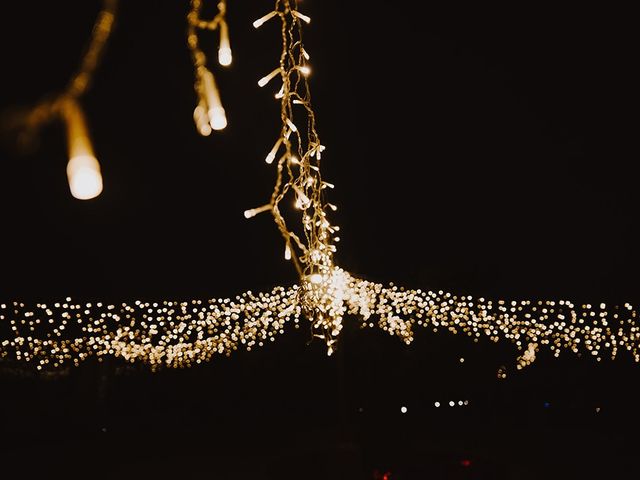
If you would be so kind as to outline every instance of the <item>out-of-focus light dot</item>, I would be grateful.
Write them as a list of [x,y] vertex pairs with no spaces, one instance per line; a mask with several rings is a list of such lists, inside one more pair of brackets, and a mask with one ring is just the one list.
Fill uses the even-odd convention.
[[595,411],[597,412],[595,413],[599,413],[601,411],[601,407],[596,407]]
[[455,402],[454,401],[450,401],[449,404],[450,407],[454,407],[455,406]]
[[545,401],[543,405],[545,409],[546,408],[549,408],[551,406],[550,402]]
[[402,411],[400,412],[404,414],[407,413],[408,410],[406,406],[402,406],[400,410]]
[[460,363],[464,363],[465,360],[462,356],[459,360]]
[[466,399],[464,402],[464,405],[468,405],[469,403],[468,399],[467,401]]
[[459,402],[458,400],[458,405],[461,406],[465,403],[461,400]]
[[440,402],[436,401],[434,404],[436,408],[439,408],[440,406]]

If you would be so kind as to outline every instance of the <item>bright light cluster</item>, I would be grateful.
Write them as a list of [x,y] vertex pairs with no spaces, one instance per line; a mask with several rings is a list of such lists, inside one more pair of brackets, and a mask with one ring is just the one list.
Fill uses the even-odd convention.
[[297,326],[309,308],[304,302],[319,302],[315,313],[322,312],[324,318],[311,318],[311,322],[330,322],[336,330],[330,333],[337,338],[345,316],[357,322],[364,328],[379,328],[409,344],[413,340],[415,326],[467,335],[476,341],[483,337],[512,342],[520,352],[518,369],[535,361],[538,350],[547,349],[557,357],[564,351],[588,355],[599,361],[604,358],[614,359],[621,352],[628,351],[636,362],[640,361],[640,328],[637,324],[637,312],[628,304],[610,309],[588,305],[576,306],[568,301],[494,301],[431,291],[409,290],[358,279],[335,267],[331,274],[321,282],[287,288],[277,287],[267,293],[246,293],[231,299],[194,300],[187,302],[166,301],[154,303],[136,301],[132,304],[73,303],[70,298],[53,305],[40,304],[29,306],[22,303],[0,304],[0,325],[3,329],[0,344],[0,358],[29,363],[40,369],[56,368],[69,364],[77,365],[88,357],[112,355],[128,362],[142,361],[155,369],[161,367],[188,367],[209,360],[215,355],[229,355],[240,348],[250,350],[273,341],[291,323]]
[[[325,200],[324,191],[334,185],[323,180],[320,171],[320,164],[324,147],[321,143],[316,128],[316,121],[311,102],[308,80],[311,70],[309,63],[310,57],[302,42],[302,25],[310,23],[310,17],[298,11],[296,0],[276,0],[274,9],[254,22],[253,26],[258,29],[273,19],[279,18],[282,49],[279,62],[273,70],[258,80],[258,84],[261,88],[278,79],[274,96],[280,103],[280,133],[265,157],[266,164],[275,164],[276,174],[276,183],[270,199],[266,205],[245,211],[245,217],[250,218],[263,211],[270,211],[284,240],[284,258],[293,262],[301,281],[300,304],[313,326],[315,335],[326,340],[330,354],[342,327],[344,311],[345,274],[334,266],[333,258],[339,238],[337,234],[339,227],[331,224],[326,211],[337,209]],[[286,209],[292,207],[300,212],[301,222],[300,228],[290,228],[281,210],[282,202],[287,200],[291,202]]]
[[201,15],[203,4],[203,0],[191,0],[191,7],[187,17],[187,40],[195,70],[195,82],[194,86],[198,99],[198,103],[194,110],[193,116],[196,127],[199,133],[204,136],[210,135],[213,130],[223,130],[227,125],[226,111],[223,107],[213,73],[206,66],[206,56],[199,45],[198,30],[219,30],[218,63],[223,66],[229,66],[232,62],[232,52],[230,46],[228,27],[225,17],[226,13],[226,0],[220,0],[217,5],[218,13],[211,21],[202,20]]

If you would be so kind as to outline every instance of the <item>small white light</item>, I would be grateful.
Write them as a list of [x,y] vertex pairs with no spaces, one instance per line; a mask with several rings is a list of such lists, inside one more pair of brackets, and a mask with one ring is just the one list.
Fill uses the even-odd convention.
[[253,26],[254,28],[258,28],[262,25],[267,21],[274,17],[278,13],[275,11],[273,11],[269,13],[258,19],[253,22]]
[[464,403],[461,399],[458,403],[459,406],[462,406]]
[[434,404],[435,407],[438,408],[439,408],[441,404],[439,403],[441,402],[436,401]]
[[402,406],[400,410],[402,411],[400,412],[404,414],[407,413],[408,410],[406,406]]
[[464,363],[465,359],[462,357],[460,357],[459,361],[460,363]]
[[454,407],[455,406],[455,402],[454,401],[450,401],[449,404],[450,407]]

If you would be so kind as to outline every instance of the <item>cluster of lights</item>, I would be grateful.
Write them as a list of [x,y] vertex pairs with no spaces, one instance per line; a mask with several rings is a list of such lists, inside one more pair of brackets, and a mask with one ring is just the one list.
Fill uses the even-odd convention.
[[[349,275],[334,266],[333,258],[339,238],[339,227],[331,224],[327,212],[337,208],[324,199],[324,190],[333,188],[333,184],[323,180],[320,171],[320,164],[324,148],[316,130],[316,121],[307,78],[311,71],[309,63],[310,57],[302,42],[302,25],[310,23],[312,19],[299,11],[295,0],[276,0],[274,9],[255,21],[252,25],[258,29],[273,19],[279,19],[282,49],[279,62],[272,71],[258,80],[258,87],[265,87],[277,78],[279,82],[274,96],[280,103],[280,133],[265,157],[266,164],[276,164],[276,183],[269,201],[266,205],[245,211],[245,217],[250,218],[261,212],[270,211],[284,240],[284,258],[293,262],[302,282],[297,301],[311,322],[315,335],[326,342],[330,355],[342,327],[342,321],[346,310]],[[290,200],[294,208],[300,212],[302,224],[298,231],[289,227],[280,209],[284,200]]]
[[[288,288],[278,287],[267,293],[256,294],[248,292],[233,299],[194,300],[187,302],[162,301],[157,303],[141,302],[114,305],[73,303],[70,298],[60,303],[29,306],[22,303],[0,304],[0,325],[3,329],[0,344],[0,358],[30,363],[39,369],[79,363],[90,356],[113,355],[129,362],[144,361],[153,367],[187,367],[209,360],[215,355],[228,355],[241,348],[249,350],[273,341],[278,334],[283,334],[287,324],[296,324],[309,314],[300,299],[305,297],[305,287],[293,286]],[[620,351],[628,351],[635,361],[640,361],[640,329],[637,325],[637,312],[629,305],[610,310],[584,305],[577,307],[568,301],[522,302],[493,301],[439,292],[409,290],[358,279],[336,267],[331,277],[338,278],[332,314],[340,317],[349,315],[364,328],[378,328],[410,344],[415,326],[470,336],[476,341],[484,336],[493,341],[506,340],[514,344],[530,364],[536,356],[526,353],[546,348],[558,357],[565,350],[592,356],[597,360],[616,357]]]
[[212,20],[208,21],[201,18],[203,4],[202,0],[191,0],[191,7],[187,17],[187,41],[191,54],[195,70],[195,76],[196,80],[194,86],[198,99],[198,103],[194,110],[194,122],[199,133],[204,136],[210,135],[213,130],[223,130],[227,125],[226,114],[221,101],[219,91],[213,74],[206,64],[206,56],[199,46],[198,30],[219,30],[218,63],[223,66],[229,66],[232,62],[232,52],[230,46],[228,27],[225,17],[226,13],[226,0],[220,0],[217,5],[218,13]]
[[[310,73],[309,56],[302,43],[301,27],[312,20],[298,10],[296,0],[276,0],[274,9],[253,23],[257,29],[273,19],[279,19],[282,47],[279,63],[257,83],[262,88],[279,78],[274,96],[280,103],[280,132],[264,159],[275,167],[277,182],[267,204],[244,212],[247,219],[263,212],[270,212],[284,240],[284,258],[292,262],[300,277],[300,285],[274,288],[271,292],[256,294],[248,292],[233,299],[121,303],[116,305],[64,302],[31,306],[16,302],[0,306],[0,358],[27,363],[39,369],[57,368],[92,357],[115,356],[128,362],[143,361],[152,367],[188,367],[241,348],[249,350],[275,340],[289,322],[297,326],[301,317],[310,320],[314,335],[324,340],[331,355],[347,315],[364,328],[379,328],[409,344],[413,339],[415,326],[467,335],[478,341],[481,337],[512,342],[520,353],[516,367],[523,368],[535,361],[538,350],[549,349],[556,357],[566,350],[600,359],[616,357],[620,351],[627,351],[640,362],[640,327],[636,324],[637,313],[629,303],[621,307],[575,305],[568,301],[494,301],[440,292],[405,289],[355,278],[333,263],[339,228],[331,224],[326,213],[337,208],[324,199],[325,190],[334,186],[321,178],[320,163],[324,147],[319,141],[307,78]],[[101,170],[91,147],[84,117],[76,99],[85,91],[113,22],[115,0],[105,0],[105,9],[99,17],[87,58],[68,90],[47,108],[59,111],[67,123],[70,158],[68,172],[71,191],[78,198],[91,198],[102,190]],[[188,38],[196,73],[195,85],[199,100],[193,115],[199,132],[205,136],[227,125],[215,80],[198,45],[197,29],[219,30],[218,62],[224,66],[231,64],[225,1],[218,2],[218,14],[210,21],[200,19],[202,0],[192,0],[188,20]],[[301,216],[300,228],[289,228],[284,216],[291,209]],[[42,107],[34,109],[35,118],[44,118]],[[497,378],[505,378],[506,370],[501,368]],[[292,208],[280,209],[289,202]]]
[[[448,406],[450,407],[454,407],[458,406],[460,407],[469,405],[469,401],[467,400],[462,400],[456,401],[452,400],[448,402]],[[438,401],[434,401],[434,405],[437,409],[446,404],[446,402],[442,403]]]

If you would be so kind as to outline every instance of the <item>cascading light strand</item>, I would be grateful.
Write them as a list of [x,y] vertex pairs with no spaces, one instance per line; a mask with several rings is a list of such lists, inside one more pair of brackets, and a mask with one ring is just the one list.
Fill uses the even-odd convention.
[[187,16],[187,42],[190,49],[195,71],[195,82],[194,86],[198,99],[198,103],[194,110],[193,116],[197,131],[204,136],[210,135],[212,130],[223,130],[227,125],[226,113],[221,101],[220,94],[213,74],[206,64],[207,58],[200,46],[198,35],[198,29],[219,30],[218,62],[225,67],[232,63],[232,55],[229,38],[228,27],[225,17],[226,13],[226,1],[222,0],[217,3],[218,13],[212,20],[208,21],[201,19],[201,15],[203,4],[203,0],[191,0],[191,8]]
[[72,99],[67,99],[62,106],[62,113],[66,126],[69,160],[66,168],[69,186],[72,195],[77,199],[86,200],[97,197],[103,191],[103,183],[100,165],[94,153],[84,115],[78,103]]

